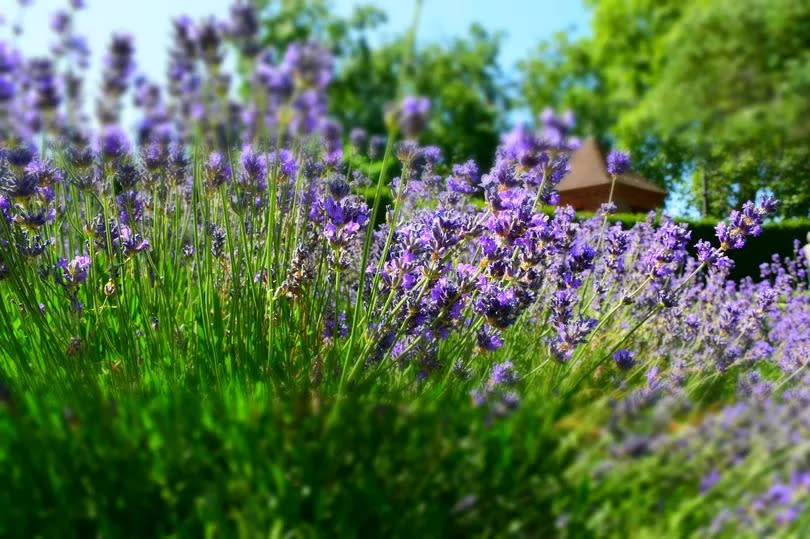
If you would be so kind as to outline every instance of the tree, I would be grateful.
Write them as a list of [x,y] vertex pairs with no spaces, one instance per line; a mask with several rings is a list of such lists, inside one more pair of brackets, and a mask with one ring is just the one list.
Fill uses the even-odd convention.
[[630,148],[640,173],[671,187],[686,178],[690,179],[693,203],[707,214],[719,215],[765,188],[782,200],[782,215],[807,215],[810,210],[810,191],[806,187],[810,174],[810,26],[810,3],[799,0],[590,0],[593,11],[592,35],[571,42],[560,35],[551,43],[545,43],[521,65],[523,93],[530,108],[536,111],[547,105],[572,107],[579,116],[581,127],[607,142]]
[[434,43],[415,48],[409,55],[404,53],[408,43],[408,35],[401,35],[376,47],[370,46],[370,33],[386,20],[385,14],[376,8],[365,6],[357,7],[351,17],[345,19],[333,14],[329,1],[284,0],[277,2],[266,0],[262,11],[267,44],[282,50],[292,41],[315,39],[328,45],[337,56],[337,74],[329,88],[330,113],[348,128],[362,127],[372,134],[385,133],[384,116],[386,106],[400,96],[400,74],[405,70],[403,91],[431,98],[431,127],[424,133],[422,143],[440,145],[449,161],[459,161],[474,158],[484,167],[490,163],[506,121],[506,112],[509,106],[506,78],[496,62],[502,35],[489,33],[478,25],[472,25],[468,37],[456,38],[446,44]]
[[508,105],[503,78],[497,64],[498,47],[500,36],[487,33],[482,27],[473,24],[468,38],[456,38],[447,45],[431,44],[415,50],[408,65],[404,65],[405,57],[402,52],[405,42],[405,35],[374,50],[346,58],[330,96],[334,113],[342,119],[346,125],[367,127],[371,132],[383,132],[384,107],[396,97],[399,74],[405,68],[405,92],[429,97],[431,101],[431,127],[424,133],[422,143],[440,145],[449,160],[460,161],[473,158],[486,167],[492,159],[506,118],[505,112]]

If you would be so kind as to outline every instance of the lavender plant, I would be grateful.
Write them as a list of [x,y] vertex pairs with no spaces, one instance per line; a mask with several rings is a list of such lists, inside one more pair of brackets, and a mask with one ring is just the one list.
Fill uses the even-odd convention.
[[[420,467],[405,454],[401,480],[416,489],[411,500],[398,499],[396,481],[385,485],[388,508],[408,507],[403,520],[426,530],[611,535],[639,525],[653,533],[785,532],[806,529],[807,461],[801,410],[810,346],[807,264],[801,257],[764,266],[761,280],[730,281],[728,252],[757,234],[778,203],[769,197],[747,203],[717,227],[717,242],[691,245],[689,228],[656,214],[630,229],[608,223],[612,199],[597,218],[583,220],[559,203],[555,187],[569,170],[568,159],[580,142],[569,134],[574,117],[545,111],[537,129],[522,125],[504,135],[491,170],[480,170],[476,162],[445,163],[440,148],[419,145],[419,134],[430,125],[430,97],[405,95],[393,102],[386,135],[347,129],[328,117],[326,93],[336,63],[328,50],[315,42],[293,43],[280,59],[258,47],[258,14],[249,2],[236,2],[229,21],[176,19],[165,89],[137,74],[134,40],[125,34],[114,35],[105,59],[95,123],[84,110],[81,92],[86,51],[66,12],[54,17],[55,58],[28,59],[7,41],[0,44],[0,425],[12,434],[0,459],[22,454],[18,439],[45,441],[35,403],[64,407],[61,421],[79,438],[93,431],[90,421],[125,421],[142,401],[170,414],[196,401],[215,439],[242,440],[241,423],[252,413],[285,415],[284,402],[302,425],[303,438],[353,428],[352,412],[416,406],[425,421],[443,417],[433,407],[453,403],[460,439],[428,438],[448,468],[479,452],[495,459],[468,471],[477,481],[436,487],[436,507],[420,509],[421,480],[408,478],[408,467]],[[275,473],[270,514],[284,515],[272,529],[333,524],[352,529],[332,508],[372,491],[353,487],[332,499],[329,474],[317,477],[317,450],[276,454],[292,467]],[[616,501],[635,485],[615,487],[616,481],[656,465],[666,469],[657,476],[680,489],[667,522],[656,521],[660,489],[648,486],[650,510],[639,516]],[[228,485],[227,501],[250,517],[209,517],[226,531],[243,525],[260,529],[274,520],[229,489],[260,489],[247,482]],[[199,500],[207,486],[195,481],[193,490],[167,496],[161,530],[178,529],[193,511],[181,496]],[[521,507],[498,500],[501,516],[476,501],[492,494],[542,499],[536,512],[521,518]],[[539,464],[531,450],[509,460],[522,435],[533,451],[547,446],[558,472]],[[121,104],[131,93],[141,117],[133,130],[119,125]],[[254,59],[245,73],[226,73],[224,56],[233,50]],[[113,516],[86,509],[92,530],[114,530]],[[615,177],[630,165],[627,153],[610,153],[607,170]],[[242,75],[254,91],[239,99],[229,90]],[[158,452],[168,430],[160,427],[145,439]],[[717,510],[685,519],[697,499]],[[535,475],[525,484],[502,469],[511,466]],[[562,439],[594,442],[574,452]],[[197,424],[186,408],[179,428]],[[226,430],[220,412],[235,420],[234,433]],[[21,476],[4,476],[13,493]],[[380,530],[393,530],[391,522],[373,521]],[[360,473],[387,469],[378,461]],[[317,502],[301,501],[318,488]],[[154,484],[169,481],[158,469]]]

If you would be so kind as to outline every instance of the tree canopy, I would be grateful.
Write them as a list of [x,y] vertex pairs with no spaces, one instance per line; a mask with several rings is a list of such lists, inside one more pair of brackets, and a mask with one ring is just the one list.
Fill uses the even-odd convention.
[[414,47],[406,53],[410,38],[406,33],[372,46],[372,32],[386,22],[386,14],[373,6],[358,6],[348,18],[336,15],[329,0],[264,0],[263,21],[269,45],[284,47],[288,42],[314,39],[326,43],[337,56],[337,73],[330,87],[330,114],[347,126],[364,128],[371,134],[385,133],[384,116],[386,106],[398,97],[400,76],[404,74],[404,88],[410,94],[428,96],[431,101],[431,128],[424,133],[422,143],[440,145],[449,161],[460,161],[473,158],[486,167],[490,163],[501,132],[505,127],[509,103],[505,76],[496,63],[502,35],[488,32],[478,25],[473,25],[467,35],[441,43],[430,43]]
[[593,14],[590,35],[572,40],[562,34],[540,45],[535,53],[521,64],[523,97],[532,111],[539,112],[544,106],[571,107],[578,115],[578,130],[632,150],[638,171],[669,188],[686,179],[691,180],[692,203],[705,213],[717,215],[767,189],[783,201],[781,208],[783,215],[807,215],[810,210],[810,81],[810,4],[802,0],[587,0]]

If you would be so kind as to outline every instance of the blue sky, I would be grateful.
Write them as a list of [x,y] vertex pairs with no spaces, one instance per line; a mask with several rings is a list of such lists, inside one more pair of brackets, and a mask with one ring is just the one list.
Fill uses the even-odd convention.
[[[424,0],[417,38],[420,42],[448,40],[455,36],[464,35],[472,23],[480,23],[489,31],[505,31],[506,35],[501,56],[501,64],[507,69],[534,48],[539,41],[549,38],[557,31],[572,31],[578,33],[587,32],[588,15],[580,0]],[[410,0],[381,0],[375,3],[389,14],[388,33],[399,32],[409,27],[413,17],[414,2]],[[360,2],[349,0],[337,0],[335,5],[338,12],[347,14]]]
[[[506,34],[501,57],[502,66],[507,70],[542,40],[561,30],[580,33],[587,30],[587,14],[580,0],[424,0],[417,40],[421,42],[445,41],[464,34],[473,22],[479,22],[490,31],[503,30]],[[153,79],[163,81],[165,68],[165,52],[170,40],[171,18],[184,12],[195,18],[211,14],[221,17],[227,16],[230,0],[86,0],[87,8],[79,13],[76,23],[81,33],[86,35],[94,55],[92,66],[94,74],[98,72],[98,62],[106,47],[112,32],[124,29],[135,36],[139,69]],[[33,0],[33,5],[25,10],[23,24],[26,31],[18,43],[27,54],[45,53],[52,39],[49,24],[50,14],[68,4],[68,0]],[[380,40],[402,31],[409,26],[413,16],[414,4],[413,0],[377,0],[376,4],[389,14],[389,22],[380,33]],[[10,22],[17,22],[19,9],[16,0],[0,0],[0,13],[7,21],[0,33],[8,35]],[[348,15],[356,5],[369,2],[353,0],[333,0],[336,12]]]

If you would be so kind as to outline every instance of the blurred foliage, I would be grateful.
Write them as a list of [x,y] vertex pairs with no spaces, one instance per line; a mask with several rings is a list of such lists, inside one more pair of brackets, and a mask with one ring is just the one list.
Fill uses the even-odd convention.
[[330,113],[348,128],[362,127],[372,134],[385,134],[384,116],[387,106],[396,100],[400,76],[406,92],[431,98],[431,124],[420,142],[434,144],[444,149],[446,160],[459,162],[474,157],[483,167],[491,164],[500,133],[506,126],[506,113],[510,104],[505,76],[496,63],[502,35],[488,32],[480,25],[473,25],[465,37],[453,39],[446,43],[431,43],[408,50],[410,42],[407,33],[371,46],[372,32],[387,21],[384,12],[370,5],[356,7],[351,15],[345,18],[337,15],[327,0],[263,0],[261,4],[267,45],[276,47],[280,54],[289,42],[316,39],[327,44],[337,56],[337,75],[329,89]]
[[509,530],[513,536],[549,536],[555,531],[554,506],[576,509],[576,480],[563,475],[578,446],[575,433],[536,418],[539,410],[562,414],[558,400],[532,399],[507,420],[487,426],[479,409],[467,405],[468,394],[444,391],[442,397],[413,400],[409,395],[381,394],[386,402],[350,397],[338,408],[319,394],[292,394],[278,399],[265,394],[232,392],[202,397],[179,387],[159,395],[149,392],[112,401],[97,393],[67,397],[44,393],[26,400],[0,401],[0,476],[3,482],[0,536],[120,537],[127,536],[234,537],[362,537],[364,532],[380,537],[444,537],[497,536]]
[[595,134],[600,140],[630,149],[639,172],[669,188],[686,176],[692,179],[692,202],[710,215],[723,215],[729,208],[754,197],[759,189],[768,189],[784,202],[779,209],[783,215],[806,216],[810,210],[810,190],[806,189],[810,171],[810,25],[810,3],[799,0],[587,0],[593,14],[591,35],[573,40],[561,33],[550,42],[542,43],[534,54],[521,64],[523,97],[533,113],[547,106],[570,107],[577,113],[579,132]]

